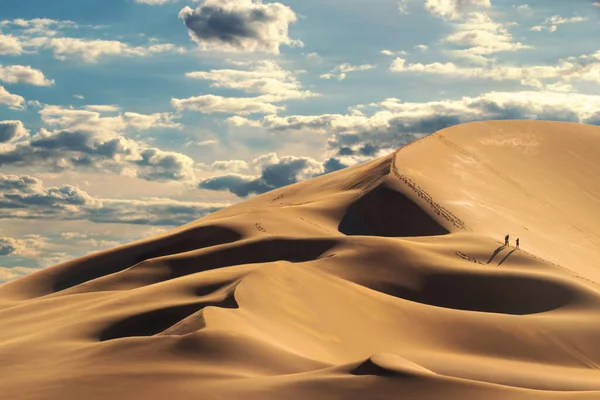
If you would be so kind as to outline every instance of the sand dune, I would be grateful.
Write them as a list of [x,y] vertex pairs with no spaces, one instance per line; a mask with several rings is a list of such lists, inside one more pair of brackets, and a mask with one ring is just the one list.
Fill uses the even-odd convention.
[[[500,121],[472,123],[445,129],[402,148],[386,157],[258,196],[161,235],[67,262],[0,286],[0,399],[14,399],[600,399],[600,127],[541,121]],[[503,247],[504,234],[511,233],[511,247]],[[521,238],[521,250],[514,249],[515,237]]]

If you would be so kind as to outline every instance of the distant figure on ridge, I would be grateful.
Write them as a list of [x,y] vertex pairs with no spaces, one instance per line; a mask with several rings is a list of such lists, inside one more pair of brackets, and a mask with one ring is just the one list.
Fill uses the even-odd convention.
[[509,246],[509,237],[508,233],[505,237],[505,241],[504,246]]
[[519,238],[517,238],[516,241],[516,249],[519,249]]

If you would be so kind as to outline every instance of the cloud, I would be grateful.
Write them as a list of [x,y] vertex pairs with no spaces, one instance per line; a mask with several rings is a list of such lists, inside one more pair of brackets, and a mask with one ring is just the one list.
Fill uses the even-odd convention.
[[[309,157],[302,157],[288,156],[279,158],[275,153],[270,153],[254,159],[252,164],[258,171],[259,175],[243,175],[233,172],[203,180],[199,184],[199,188],[211,190],[226,190],[240,197],[246,197],[251,193],[261,194],[305,179],[309,179],[324,172],[323,164]],[[244,162],[236,159],[235,162],[222,162],[216,164],[218,169],[232,168],[229,171],[239,171]]]
[[33,68],[29,66],[17,65],[4,66],[0,65],[0,81],[7,83],[24,83],[39,86],[50,86],[54,84],[54,80],[47,79],[44,75],[42,71]]
[[490,0],[425,0],[425,9],[429,11],[432,15],[446,19],[452,20],[460,18],[466,12],[474,8],[490,8],[491,4]]
[[85,110],[82,110],[51,105],[45,105],[40,111],[40,115],[43,122],[48,125],[56,125],[62,128],[67,128],[73,130],[110,130],[119,131],[128,128],[142,129],[159,128],[180,128],[183,126],[173,120],[178,116],[167,112],[163,113],[143,114],[131,112],[125,112],[115,116],[105,117],[101,115],[104,112],[112,112],[120,110],[117,106],[111,105],[98,105],[84,106]]
[[279,110],[283,110],[284,106],[277,106],[271,103],[274,99],[270,96],[246,97],[226,97],[209,94],[182,99],[172,98],[171,105],[178,110],[193,110],[208,114],[217,113],[226,113],[243,115],[256,114],[274,114]]
[[82,95],[78,94],[74,94],[73,97],[78,99],[83,100],[85,97]]
[[23,48],[18,38],[12,35],[6,35],[0,33],[0,55],[19,55],[23,53]]
[[363,71],[375,68],[375,66],[370,64],[356,65],[352,65],[348,63],[344,63],[337,66],[328,73],[320,75],[321,79],[328,79],[335,78],[339,80],[344,80],[348,73],[358,71]]
[[381,50],[380,53],[387,56],[396,56],[405,55],[409,54],[407,52],[402,50],[396,51],[395,51],[384,49],[385,50]]
[[513,37],[503,24],[493,21],[487,14],[478,12],[473,12],[466,15],[462,21],[454,25],[455,32],[447,36],[444,41],[448,43],[463,48],[455,50],[449,52],[455,56],[473,61],[488,61],[485,56],[500,52],[515,51],[531,48],[530,46],[514,41]]
[[286,71],[273,61],[267,60],[246,64],[250,68],[245,70],[227,69],[212,70],[208,72],[204,71],[198,71],[186,73],[186,77],[197,79],[209,80],[214,82],[210,87],[234,89],[247,93],[253,93],[272,96],[272,101],[279,101],[289,99],[294,99],[312,97],[318,95],[307,90],[303,90],[301,84],[296,77],[294,72]]
[[102,117],[99,113],[86,110],[66,109],[56,106],[45,105],[40,112],[42,122],[49,126],[58,126],[53,130],[43,128],[26,139],[0,147],[0,165],[33,166],[45,166],[58,171],[75,168],[118,173],[148,180],[159,180],[194,181],[193,160],[184,154],[159,150],[124,136],[123,131],[130,129],[140,130],[158,127],[179,127],[172,120],[173,116],[168,113],[145,114],[125,113],[109,117]]
[[28,20],[19,18],[19,19],[0,21],[0,27],[7,27],[20,29],[24,35],[53,36],[57,34],[56,30],[60,30],[70,28],[77,28],[80,26],[73,21],[65,20],[57,20],[46,18],[36,18]]
[[0,86],[0,105],[7,105],[9,108],[17,110],[23,109],[25,104],[25,99],[21,96],[9,93],[1,84]]
[[32,257],[40,256],[40,251],[48,247],[47,246],[46,239],[38,235],[27,235],[22,239],[17,239],[10,237],[0,237],[0,256],[9,256]]
[[140,4],[155,5],[162,5],[170,3],[173,3],[179,0],[135,0],[135,2]]
[[425,64],[418,63],[412,64],[407,64],[405,59],[397,58],[390,64],[390,72],[416,72],[466,78],[473,78],[490,79],[498,81],[513,80],[519,81],[523,84],[540,88],[546,87],[543,81],[551,79],[559,80],[562,87],[566,83],[575,80],[600,83],[600,51],[593,54],[561,59],[556,65],[548,66],[505,67],[497,65],[483,68],[462,67],[450,62]]
[[[327,141],[327,150],[329,154],[347,165],[382,155],[427,134],[458,124],[475,121],[505,119],[534,119],[567,121],[592,124],[600,124],[600,96],[573,93],[523,91],[519,92],[492,92],[473,97],[425,102],[407,102],[392,98],[376,103],[356,107],[350,114],[292,115],[283,117],[272,115],[266,116],[258,122],[267,130],[275,132],[283,132],[294,131],[306,134],[329,135]],[[373,110],[369,114],[360,110]]]
[[420,44],[413,47],[415,48],[413,49],[421,51],[426,51],[428,48],[428,46],[423,44]]
[[555,15],[548,18],[539,25],[531,28],[532,31],[538,31],[547,30],[550,32],[555,32],[559,25],[569,23],[575,23],[584,21],[588,18],[577,16],[566,18],[559,15]]
[[77,187],[70,185],[64,185],[57,187],[46,187],[40,179],[30,176],[0,175],[0,187],[6,188],[0,194],[0,218],[9,219],[17,218],[21,219],[70,220],[85,220],[97,223],[121,223],[125,224],[178,226],[186,223],[218,210],[229,205],[229,203],[215,203],[185,202],[161,198],[153,198],[136,200],[124,199],[115,199],[95,197]]
[[401,14],[408,14],[408,0],[398,0],[398,9]]
[[292,9],[280,3],[272,3],[264,4],[260,1],[248,0],[205,0],[194,10],[187,5],[180,11],[179,16],[184,22],[190,36],[203,50],[216,50],[234,52],[246,52],[257,51],[278,54],[280,45],[301,46],[301,42],[290,38],[288,34],[288,27],[290,23],[296,22],[297,18]]
[[[314,97],[320,94],[303,89],[295,74],[303,71],[290,72],[283,69],[275,62],[267,60],[257,62],[239,63],[249,68],[244,70],[236,69],[221,69],[208,71],[197,71],[186,73],[187,78],[209,80],[214,82],[211,87],[234,89],[247,93],[259,94],[261,96],[251,97],[227,97],[211,94],[191,97],[186,99],[172,98],[171,105],[178,110],[193,110],[208,114],[215,113],[226,113],[242,115],[259,114],[272,114],[285,108],[274,104],[285,100]],[[229,123],[236,123],[233,119]]]
[[13,267],[4,267],[0,266],[0,284],[5,283],[12,280],[17,279],[30,274],[38,270],[39,269],[19,266]]
[[147,56],[162,53],[184,52],[186,50],[171,44],[156,44],[144,46],[132,46],[126,43],[115,40],[87,39],[63,37],[48,39],[43,45],[52,49],[55,58],[62,61],[71,60],[78,60],[87,63],[97,63],[101,57],[118,55],[127,56]]
[[194,161],[189,157],[183,154],[169,151],[165,151],[155,148],[144,149],[140,154],[141,160],[134,162],[140,167],[137,174],[138,177],[151,181],[160,180],[191,181],[195,180],[194,169]]
[[211,169],[217,171],[224,171],[237,173],[249,170],[250,166],[246,162],[242,160],[227,160],[225,161],[216,161],[211,165]]
[[120,107],[115,105],[85,105],[84,108],[86,110],[102,113],[103,112],[116,112],[120,111]]
[[18,120],[7,120],[3,121],[0,121],[0,143],[15,142],[26,136],[27,136],[28,132],[25,128],[22,122]]

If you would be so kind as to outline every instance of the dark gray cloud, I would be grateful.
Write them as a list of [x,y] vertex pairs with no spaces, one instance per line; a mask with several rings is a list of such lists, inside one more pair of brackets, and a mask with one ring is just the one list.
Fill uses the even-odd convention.
[[246,0],[241,1],[219,0],[205,0],[194,10],[189,7],[183,8],[179,14],[189,32],[191,38],[204,49],[213,49],[229,51],[263,51],[271,53],[279,53],[279,45],[292,45],[298,43],[288,37],[288,24],[296,21],[296,16],[290,8],[280,3],[272,3],[264,4],[260,1]]
[[348,167],[350,165],[347,165],[343,163],[339,160],[335,158],[332,157],[325,161],[324,166],[324,172],[325,174],[343,169]]
[[7,120],[5,121],[0,121],[0,143],[5,143],[17,140],[26,135],[26,131],[21,121],[15,120]]
[[6,238],[0,237],[0,256],[6,256],[14,254],[17,250],[17,248],[13,240],[10,240],[10,238]]
[[295,157],[291,156],[279,158],[275,154],[270,154],[259,158],[254,162],[260,166],[260,175],[256,176],[247,176],[231,173],[211,178],[200,182],[199,187],[203,189],[214,190],[226,190],[240,197],[245,197],[251,194],[260,194],[310,178],[319,175],[323,172],[324,168],[322,164],[308,157]]
[[[87,126],[80,129],[66,129],[51,131],[42,129],[32,137],[16,142],[14,146],[0,149],[0,165],[33,166],[44,166],[53,171],[58,171],[78,167],[96,170],[120,173],[124,171],[135,171],[138,177],[150,181],[195,181],[194,161],[189,157],[181,153],[166,151],[155,148],[149,148],[144,144],[128,138],[115,131],[100,127]],[[9,139],[14,137],[14,129],[21,129],[11,121],[6,121],[5,125],[0,124],[0,139],[5,138]],[[4,136],[2,129],[4,125]]]
[[179,226],[216,211],[228,205],[223,203],[182,202],[169,199],[129,200],[100,198],[92,196],[80,188],[70,185],[63,185],[59,187],[44,187],[43,182],[37,178],[26,176],[4,175],[0,173],[0,219],[20,218],[27,219],[86,220],[99,223],[114,223]]

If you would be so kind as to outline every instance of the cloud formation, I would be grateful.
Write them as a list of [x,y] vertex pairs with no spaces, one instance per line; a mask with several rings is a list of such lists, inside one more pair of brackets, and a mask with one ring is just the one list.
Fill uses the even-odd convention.
[[28,133],[21,121],[17,120],[7,120],[3,121],[0,121],[0,143],[5,143],[14,142],[19,140],[27,135]]
[[0,85],[0,105],[5,105],[12,109],[19,110],[24,108],[25,104],[25,99],[21,96],[12,94],[5,89],[4,86]]
[[491,4],[490,0],[426,0],[424,6],[432,15],[446,19],[454,20],[459,18],[464,15],[468,11],[478,8],[490,8]]
[[[76,168],[115,172],[145,179],[162,181],[171,180],[192,182],[196,180],[193,160],[184,154],[157,149],[124,136],[123,131],[130,129],[140,130],[158,127],[180,127],[173,120],[174,116],[168,113],[145,114],[125,113],[104,118],[100,113],[87,110],[66,109],[58,106],[45,105],[40,111],[41,120],[48,126],[56,126],[54,130],[42,128],[34,134],[18,141],[11,135],[11,142],[0,148],[0,165],[33,166],[46,166],[54,170],[60,170]],[[14,129],[19,129],[22,124],[14,128],[14,121],[7,121],[5,129],[7,139]]]
[[540,25],[535,26],[530,29],[533,31],[539,31],[546,30],[550,32],[554,32],[558,29],[558,25],[570,23],[575,23],[585,21],[587,18],[579,16],[570,17],[566,18],[559,15],[555,15],[544,20]]
[[152,44],[144,46],[132,46],[126,43],[115,40],[86,39],[62,37],[60,38],[53,38],[43,43],[44,46],[51,48],[56,59],[64,61],[69,60],[78,60],[87,63],[97,63],[101,57],[118,55],[129,56],[140,56],[142,57],[162,53],[182,53],[186,50],[171,44]]
[[353,65],[348,63],[344,63],[339,65],[334,68],[328,73],[320,75],[320,78],[325,79],[330,79],[335,78],[339,80],[344,80],[348,73],[352,72],[369,70],[375,68],[375,66],[371,64]]
[[[0,175],[0,218],[9,219],[15,218],[26,219],[85,220],[97,223],[121,223],[126,224],[179,226],[230,205],[226,203],[215,203],[185,202],[161,198],[153,198],[141,200],[98,198],[91,195],[79,188],[71,185],[64,185],[57,187],[46,187],[40,179],[30,176]],[[5,251],[9,251],[9,244],[5,244]]]
[[[266,116],[260,121],[248,121],[253,124],[259,123],[265,129],[276,132],[296,131],[311,134],[329,135],[327,141],[327,152],[341,161],[345,156],[344,164],[351,165],[358,160],[364,161],[390,152],[422,136],[457,124],[475,121],[505,119],[536,119],[566,121],[594,124],[600,124],[600,96],[571,93],[524,91],[520,92],[490,92],[474,97],[425,102],[408,102],[393,98],[386,99],[380,102],[355,107],[351,113],[314,115]],[[241,119],[236,122],[242,126],[245,120]],[[369,115],[366,110],[373,110]]]
[[186,73],[187,77],[195,79],[209,80],[214,82],[210,87],[220,88],[235,89],[247,93],[267,95],[274,101],[279,101],[289,99],[305,98],[317,95],[310,91],[303,89],[301,84],[295,75],[303,71],[288,71],[280,67],[276,62],[268,60],[255,62],[246,64],[248,68],[244,70],[234,69],[220,69],[208,71],[198,71]]
[[209,80],[214,82],[210,87],[219,88],[234,89],[245,93],[260,94],[255,97],[227,97],[211,94],[191,97],[185,99],[171,98],[171,105],[178,110],[192,110],[208,114],[217,113],[225,113],[241,115],[260,114],[273,114],[286,108],[275,104],[285,100],[315,97],[320,94],[303,89],[301,84],[296,77],[296,74],[304,71],[286,71],[273,61],[264,60],[259,62],[242,63],[248,69],[217,69],[209,71],[197,71],[186,73],[187,77],[195,79]]
[[236,172],[245,169],[242,167],[251,168],[242,160],[230,160],[213,164],[213,169],[235,171],[204,180],[199,183],[199,188],[211,190],[226,190],[240,197],[246,197],[250,194],[260,194],[322,174],[325,170],[323,164],[309,157],[302,157],[288,156],[279,158],[276,153],[270,153],[254,159],[251,166],[257,171],[259,175],[244,175]]
[[24,83],[39,86],[50,86],[54,84],[54,80],[47,79],[44,75],[42,71],[33,68],[29,66],[17,65],[4,66],[0,64],[0,81],[7,83]]
[[226,113],[243,115],[256,114],[273,114],[285,108],[282,106],[277,106],[271,103],[273,99],[269,96],[247,97],[226,97],[209,94],[182,99],[172,98],[171,105],[178,110],[190,110],[197,111],[208,114],[217,113]]
[[554,85],[559,83],[563,85],[573,81],[584,81],[600,83],[600,51],[592,54],[562,59],[555,65],[544,65],[516,67],[493,66],[478,68],[460,66],[450,62],[425,64],[419,63],[407,64],[405,59],[397,58],[390,64],[390,71],[399,73],[414,72],[465,78],[491,79],[496,81],[515,80],[525,85],[541,88],[553,88],[543,81],[555,80]]
[[180,11],[179,16],[183,21],[192,40],[196,42],[202,50],[216,50],[234,52],[244,52],[259,51],[278,55],[280,45],[301,46],[301,42],[290,38],[288,32],[289,25],[298,19],[292,9],[280,3],[271,3],[265,4],[257,0],[204,0],[195,10],[187,6]]
[[489,15],[479,12],[474,12],[466,14],[461,21],[454,24],[454,32],[447,36],[444,41],[459,48],[449,52],[454,56],[477,62],[488,62],[487,56],[501,52],[505,52],[516,51],[530,48],[531,47],[515,40],[504,24],[494,21]]

